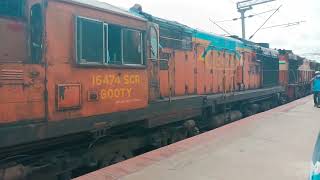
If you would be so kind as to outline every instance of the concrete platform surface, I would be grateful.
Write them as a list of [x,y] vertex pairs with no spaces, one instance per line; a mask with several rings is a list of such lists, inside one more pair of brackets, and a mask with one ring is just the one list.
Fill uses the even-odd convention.
[[313,148],[320,125],[320,109],[313,107],[312,97],[310,96],[266,112],[255,115],[225,126],[157,150],[142,155],[126,161],[116,164],[75,179],[78,180],[113,180],[117,179],[126,180],[236,180],[306,180],[308,176]]

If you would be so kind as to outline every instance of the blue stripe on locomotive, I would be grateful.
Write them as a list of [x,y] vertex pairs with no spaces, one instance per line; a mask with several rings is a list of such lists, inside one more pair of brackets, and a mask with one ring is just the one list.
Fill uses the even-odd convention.
[[193,36],[198,39],[206,40],[207,41],[210,43],[208,47],[206,49],[203,55],[204,58],[206,55],[210,50],[225,51],[229,53],[233,53],[236,54],[237,58],[239,58],[241,57],[241,53],[239,53],[239,50],[242,49],[248,49],[248,46],[247,46],[242,42],[236,39],[229,38],[212,34],[207,33],[199,31],[196,31]]

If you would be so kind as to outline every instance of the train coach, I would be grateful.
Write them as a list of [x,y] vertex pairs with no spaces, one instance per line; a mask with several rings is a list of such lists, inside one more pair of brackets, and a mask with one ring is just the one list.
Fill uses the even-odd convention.
[[[129,11],[104,3],[92,0],[2,0],[0,4],[0,33],[1,37],[0,48],[0,179],[8,180],[15,179],[47,179],[66,180],[92,170],[113,164],[149,150],[163,146],[197,134],[202,130],[211,129],[270,108],[277,106],[286,94],[286,89],[289,84],[285,82],[285,77],[279,82],[282,68],[279,64],[280,52],[238,38],[218,36],[200,31],[175,22],[159,18],[143,12],[141,6],[136,6]],[[304,78],[298,82],[307,82]],[[300,70],[309,68],[305,66]]]

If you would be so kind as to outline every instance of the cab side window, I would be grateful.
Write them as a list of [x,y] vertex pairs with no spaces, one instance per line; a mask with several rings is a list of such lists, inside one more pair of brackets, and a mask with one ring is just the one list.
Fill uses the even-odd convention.
[[81,63],[103,63],[104,59],[104,42],[103,33],[104,29],[103,22],[94,20],[81,18],[82,19],[78,19],[77,26],[77,51],[78,61]]
[[109,64],[122,64],[122,60],[121,39],[121,27],[112,25],[110,25],[107,33],[108,33],[108,51],[107,49],[108,54],[108,58],[107,60]]
[[0,0],[0,16],[15,17],[21,17],[23,16],[23,12],[24,2],[23,0]]
[[143,54],[143,35],[141,31],[136,30],[116,25],[106,23],[101,21],[83,17],[76,17],[76,49],[77,59],[78,63],[83,64],[108,65],[144,65]]
[[143,64],[142,47],[142,36],[141,32],[133,30],[128,29],[124,29],[122,30],[123,44],[123,59],[125,64]]

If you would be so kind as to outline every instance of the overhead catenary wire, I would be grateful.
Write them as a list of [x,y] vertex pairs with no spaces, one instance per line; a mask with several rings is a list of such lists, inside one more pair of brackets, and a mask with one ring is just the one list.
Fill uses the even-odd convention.
[[271,19],[271,16],[272,18],[274,14],[279,11],[279,9],[283,6],[281,5],[266,19],[266,21],[252,34],[254,35],[251,35],[249,39],[252,39],[257,32]]
[[[277,9],[272,9],[267,11],[266,11],[254,14],[252,14],[244,17],[246,18],[250,18],[264,14],[275,11]],[[225,22],[236,21],[241,19],[241,17],[239,17],[235,18],[226,20],[215,21],[215,23],[220,23]]]
[[230,33],[225,29],[216,23],[216,22],[209,18],[209,22],[210,21],[222,30],[226,33],[231,36],[233,34]]
[[262,28],[261,29],[261,30],[266,29],[274,28],[279,27],[288,27],[292,26],[299,25],[302,23],[307,22],[305,21],[296,21],[298,22],[293,22],[282,24],[275,25]]

